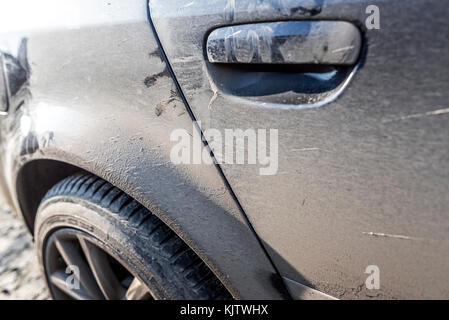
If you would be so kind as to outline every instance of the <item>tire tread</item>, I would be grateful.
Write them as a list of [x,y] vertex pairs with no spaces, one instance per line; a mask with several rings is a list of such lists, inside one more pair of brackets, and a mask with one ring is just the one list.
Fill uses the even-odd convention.
[[157,217],[135,200],[111,184],[91,174],[85,173],[78,173],[61,181],[48,191],[42,202],[54,197],[64,196],[81,198],[108,210],[129,227],[133,229],[150,242],[151,246],[158,250],[162,256],[166,258],[176,271],[182,275],[185,283],[198,299],[209,299],[228,300],[233,298],[204,262],[165,224]]

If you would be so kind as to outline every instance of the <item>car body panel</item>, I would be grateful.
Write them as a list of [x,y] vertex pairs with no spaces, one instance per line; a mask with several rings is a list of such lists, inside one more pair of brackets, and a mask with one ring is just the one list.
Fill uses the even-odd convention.
[[[9,21],[16,21],[17,28],[0,35],[0,51],[10,56],[12,63],[16,65],[17,74],[10,72],[9,79],[22,79],[11,99],[9,113],[0,118],[0,170],[1,189],[7,202],[19,213],[24,215],[29,227],[33,229],[33,213],[25,213],[30,206],[30,199],[21,197],[23,190],[36,188],[41,182],[29,178],[19,179],[27,169],[43,161],[56,161],[60,166],[47,166],[42,175],[50,176],[65,163],[93,173],[111,183],[139,201],[171,227],[210,267],[235,298],[251,299],[279,299],[285,297],[280,279],[215,167],[204,165],[197,166],[173,165],[170,160],[171,141],[169,136],[173,130],[183,128],[192,134],[194,129],[191,119],[168,72],[148,22],[146,2],[138,0],[126,1],[57,1],[43,0],[37,5],[30,4],[31,15],[17,7],[8,11]],[[33,21],[19,21],[28,17]],[[64,17],[64,12],[71,15]]]
[[[259,175],[259,166],[222,164],[222,169],[241,205],[282,275],[292,280],[339,298],[448,298],[449,237],[449,151],[448,147],[449,125],[448,97],[449,87],[449,32],[447,27],[448,7],[443,1],[346,1],[342,0],[306,1],[262,1],[252,0],[232,1],[150,0],[151,18],[168,59],[190,108],[204,130],[211,128],[223,131],[227,129],[269,128],[279,129],[279,165],[277,174],[270,176]],[[363,31],[365,48],[357,71],[336,101],[320,104],[293,104],[270,100],[270,94],[242,98],[231,91],[225,92],[205,54],[204,45],[209,33],[216,28],[232,25],[289,20],[342,20],[352,22]],[[368,290],[365,285],[367,266],[378,265],[380,272],[380,290]],[[367,5],[377,5],[380,11],[380,29],[366,29]],[[230,70],[228,76],[241,71]],[[264,86],[262,80],[255,85]]]

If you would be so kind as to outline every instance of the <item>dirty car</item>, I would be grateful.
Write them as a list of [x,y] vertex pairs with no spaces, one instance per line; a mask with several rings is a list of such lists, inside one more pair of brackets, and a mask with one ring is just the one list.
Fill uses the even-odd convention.
[[215,299],[449,299],[449,144],[449,51],[448,5],[442,1],[342,0],[52,0],[30,1],[4,1],[0,6],[0,197],[23,221],[32,235],[43,274],[53,299]]

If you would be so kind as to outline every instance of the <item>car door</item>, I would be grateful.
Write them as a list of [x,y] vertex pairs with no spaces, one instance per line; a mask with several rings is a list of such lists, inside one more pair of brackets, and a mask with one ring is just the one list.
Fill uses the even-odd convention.
[[[237,164],[223,161],[219,165],[242,207],[293,295],[300,298],[305,286],[338,298],[448,298],[449,200],[449,116],[448,101],[449,83],[448,68],[449,30],[447,26],[448,6],[443,1],[353,0],[217,0],[205,1],[183,0],[150,0],[151,19],[169,63],[193,116],[200,122],[202,130],[215,129],[219,131],[251,129],[263,133],[274,132],[268,145],[277,162],[273,171],[261,175],[262,162]],[[244,152],[252,152],[248,138]]]

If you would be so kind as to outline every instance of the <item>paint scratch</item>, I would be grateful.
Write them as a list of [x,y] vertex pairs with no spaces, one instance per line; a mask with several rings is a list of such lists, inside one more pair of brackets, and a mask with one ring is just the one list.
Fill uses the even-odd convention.
[[383,233],[369,232],[362,232],[363,234],[372,236],[377,237],[381,237],[394,238],[398,239],[413,240],[415,239],[416,241],[416,238],[408,237],[410,236],[399,235],[387,234]]
[[190,2],[183,6],[182,8],[186,8],[191,6],[195,3],[194,2],[195,1]]
[[350,50],[354,48],[354,46],[352,45],[350,46],[348,46],[333,50],[332,53],[338,53],[338,52]]
[[209,82],[210,88],[212,90],[213,94],[210,100],[208,105],[208,109],[212,109],[212,106],[218,97],[219,91],[218,93],[218,89],[215,84],[210,77],[209,73],[205,70],[205,65],[203,65],[203,70],[206,71],[207,78]]
[[208,105],[208,108],[211,109],[213,104],[217,98],[218,97],[218,93],[215,89],[213,92],[213,95]]
[[332,152],[324,149],[323,149],[315,147],[311,147],[309,148],[293,149],[290,150],[293,151],[319,151]]
[[449,113],[449,108],[444,108],[446,109],[440,109],[423,113],[414,114],[397,118],[383,121],[383,123],[387,123],[396,121],[400,121],[414,118],[418,118],[422,117],[438,115]]

